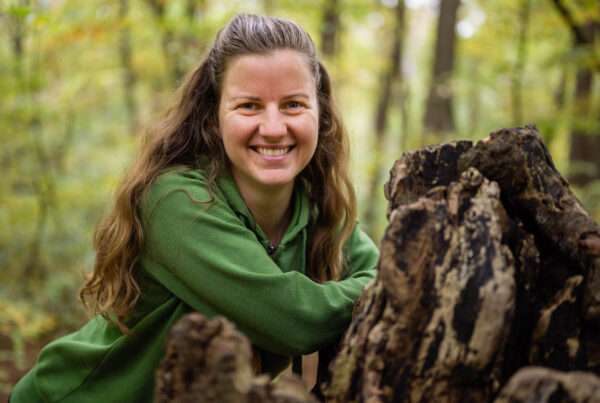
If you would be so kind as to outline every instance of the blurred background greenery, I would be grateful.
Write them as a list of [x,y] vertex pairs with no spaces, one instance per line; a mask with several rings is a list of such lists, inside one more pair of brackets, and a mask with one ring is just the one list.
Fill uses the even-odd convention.
[[363,225],[377,242],[382,236],[386,221],[382,185],[394,161],[407,149],[461,138],[482,139],[495,129],[536,123],[560,171],[569,178],[582,202],[597,221],[600,217],[600,104],[598,42],[594,31],[600,22],[599,0],[86,0],[0,0],[0,163],[3,173],[0,182],[0,395],[8,392],[17,377],[30,366],[37,348],[46,341],[80,326],[87,316],[74,295],[83,282],[81,273],[91,270],[94,257],[91,242],[94,227],[107,210],[121,174],[135,154],[145,129],[163,113],[183,76],[197,64],[210,45],[218,29],[236,12],[265,13],[295,19],[311,33],[333,78],[335,91],[352,143],[353,170]]

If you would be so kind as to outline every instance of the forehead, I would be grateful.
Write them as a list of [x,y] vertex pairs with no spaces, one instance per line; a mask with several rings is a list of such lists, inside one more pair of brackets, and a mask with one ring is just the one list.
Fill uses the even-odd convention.
[[301,87],[306,90],[315,89],[315,78],[306,56],[299,51],[288,49],[282,49],[263,54],[252,54],[237,57],[229,63],[224,73],[221,87],[224,93],[242,87],[247,90],[260,89],[266,87]]

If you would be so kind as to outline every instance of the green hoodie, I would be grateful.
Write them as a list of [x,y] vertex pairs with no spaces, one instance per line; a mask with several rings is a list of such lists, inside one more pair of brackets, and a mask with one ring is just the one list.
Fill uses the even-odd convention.
[[129,402],[152,401],[154,389],[154,373],[164,354],[164,338],[171,326],[184,314],[197,311],[209,316],[222,315],[232,321],[261,351],[263,371],[276,375],[289,364],[291,356],[314,352],[338,338],[348,325],[354,301],[361,294],[363,286],[375,276],[378,252],[374,244],[360,229],[358,224],[343,247],[348,259],[348,271],[342,281],[319,284],[305,276],[307,231],[312,211],[305,186],[298,180],[294,190],[292,218],[280,244],[274,253],[261,229],[257,226],[231,177],[218,178],[212,202],[203,171],[186,169],[166,172],[153,184],[144,201],[141,211],[144,226],[145,246],[135,274],[143,293],[126,323],[136,337],[132,339],[122,334],[116,326],[99,317],[94,318],[78,331],[51,343],[41,351],[36,365],[16,386],[11,395],[11,403],[44,401],[79,402]]

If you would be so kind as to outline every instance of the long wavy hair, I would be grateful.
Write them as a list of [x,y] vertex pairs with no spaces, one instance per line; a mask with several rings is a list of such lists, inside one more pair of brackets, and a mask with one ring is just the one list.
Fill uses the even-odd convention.
[[174,166],[186,166],[196,169],[204,169],[208,175],[209,191],[217,177],[227,173],[230,167],[219,132],[218,111],[221,87],[225,71],[233,60],[245,55],[267,54],[277,49],[292,49],[303,54],[315,78],[319,112],[319,127],[316,151],[309,163],[299,175],[307,182],[312,206],[318,213],[309,228],[307,275],[316,282],[339,279],[344,273],[343,245],[352,232],[356,218],[356,197],[349,176],[348,140],[332,97],[329,74],[317,57],[314,44],[306,31],[295,22],[281,18],[242,14],[234,17],[218,33],[209,53],[186,78],[178,90],[176,100],[163,119],[148,132],[140,152],[118,187],[112,211],[97,227],[94,238],[96,257],[93,271],[78,294],[85,306],[110,321],[114,319],[124,333],[132,335],[124,324],[141,292],[135,277],[135,267],[144,246],[144,233],[139,211],[145,193],[164,169]]

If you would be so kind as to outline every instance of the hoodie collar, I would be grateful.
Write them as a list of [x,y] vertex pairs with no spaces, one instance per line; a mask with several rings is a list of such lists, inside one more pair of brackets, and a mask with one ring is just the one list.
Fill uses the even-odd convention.
[[[293,239],[305,228],[308,226],[310,219],[310,202],[306,185],[302,179],[297,179],[295,184],[291,202],[292,204],[292,215],[288,226],[282,240],[281,244],[284,244]],[[245,222],[246,226],[259,236],[262,240],[266,240],[266,237],[262,230],[256,223],[251,213],[245,203],[232,175],[229,174],[216,179],[217,185],[223,194],[229,206],[233,209],[237,216]]]

